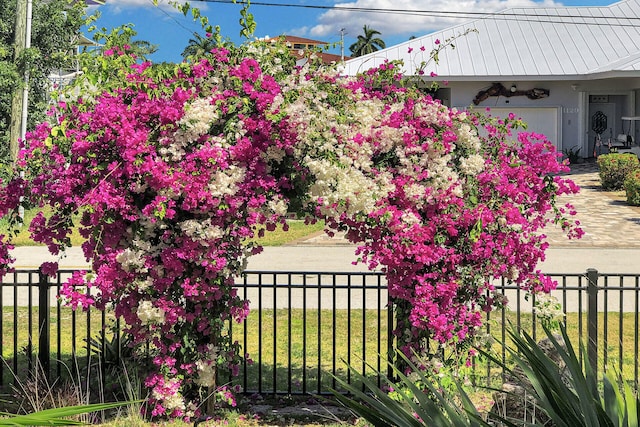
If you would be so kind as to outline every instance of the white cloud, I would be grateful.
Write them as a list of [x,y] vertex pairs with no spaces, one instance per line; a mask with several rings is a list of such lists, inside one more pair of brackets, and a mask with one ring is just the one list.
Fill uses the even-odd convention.
[[292,29],[286,34],[291,35],[298,35],[309,34],[310,32],[310,27],[308,26],[302,26],[304,27],[300,27]]
[[450,18],[437,14],[430,16],[415,14],[370,13],[358,11],[338,11],[339,7],[352,7],[372,9],[387,9],[423,11],[471,12],[476,13],[495,12],[514,7],[545,7],[562,6],[562,4],[551,0],[536,1],[530,0],[356,0],[355,2],[337,3],[336,8],[322,14],[318,20],[318,24],[309,29],[309,34],[314,37],[339,34],[341,29],[345,29],[347,34],[353,38],[362,33],[362,27],[365,25],[380,32],[380,38],[401,35],[412,35],[419,36],[473,19],[472,17],[456,18]]
[[[129,8],[147,8],[152,9],[157,7],[169,12],[182,13],[170,4],[168,0],[158,0],[158,5],[154,7],[153,0],[106,0],[105,6],[109,7],[115,14]],[[200,3],[196,6],[201,10],[206,10],[206,3]],[[178,0],[177,3],[186,3],[188,0]]]

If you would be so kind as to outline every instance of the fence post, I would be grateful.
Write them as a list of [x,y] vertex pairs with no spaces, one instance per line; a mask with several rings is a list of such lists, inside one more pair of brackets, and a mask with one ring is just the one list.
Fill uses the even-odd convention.
[[593,369],[597,372],[598,350],[598,344],[597,342],[598,334],[598,272],[595,268],[587,268],[588,290],[587,327],[588,335],[587,352],[588,360]]
[[395,378],[393,367],[395,363],[395,357],[394,344],[395,336],[394,332],[395,328],[395,303],[393,298],[389,297],[389,301],[387,311],[388,316],[387,321],[387,377],[391,379]]
[[49,379],[50,373],[50,294],[50,287],[47,275],[40,270],[39,271],[39,282],[38,286],[39,298],[39,303],[38,314],[39,318],[38,327],[39,334],[38,359],[40,366],[47,380]]

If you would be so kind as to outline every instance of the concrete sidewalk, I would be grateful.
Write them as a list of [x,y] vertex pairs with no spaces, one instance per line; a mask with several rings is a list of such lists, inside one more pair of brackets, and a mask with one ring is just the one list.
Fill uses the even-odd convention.
[[[307,244],[295,246],[266,247],[262,253],[251,258],[247,268],[251,270],[284,271],[350,272],[359,271],[367,271],[367,266],[362,264],[352,265],[356,258],[354,254],[355,247],[350,245],[314,245]],[[640,248],[610,248],[592,247],[552,248],[547,251],[547,259],[538,266],[543,272],[554,274],[583,273],[588,268],[594,268],[603,273],[640,274]],[[16,258],[15,267],[20,268],[36,268],[44,261],[57,261],[47,251],[45,247],[18,247],[11,252]],[[86,268],[87,264],[79,248],[70,248],[64,258],[60,259],[59,264],[61,268]]]

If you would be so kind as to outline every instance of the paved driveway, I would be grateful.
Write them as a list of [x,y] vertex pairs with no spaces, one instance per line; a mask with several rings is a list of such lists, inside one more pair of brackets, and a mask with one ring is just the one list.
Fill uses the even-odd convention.
[[610,192],[601,190],[597,165],[594,163],[575,165],[569,177],[580,186],[581,190],[579,194],[571,197],[565,196],[558,200],[563,203],[570,202],[575,206],[585,234],[581,240],[569,241],[563,237],[559,229],[547,231],[551,247],[584,248],[640,248],[640,208],[627,205],[624,191]]

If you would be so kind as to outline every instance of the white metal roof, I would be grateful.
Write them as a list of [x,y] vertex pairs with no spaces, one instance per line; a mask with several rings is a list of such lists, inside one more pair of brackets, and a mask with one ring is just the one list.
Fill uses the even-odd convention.
[[456,80],[491,80],[508,77],[514,79],[586,79],[609,75],[640,75],[640,0],[624,0],[605,7],[513,8],[436,32],[360,57],[351,59],[344,64],[344,72],[349,75],[380,65],[386,60],[402,59],[405,65],[405,74],[412,75],[423,60],[427,62],[437,39],[442,42],[472,30],[454,41],[455,49],[445,48],[439,52],[439,64],[429,63],[425,69],[428,75],[433,70],[441,79]]

